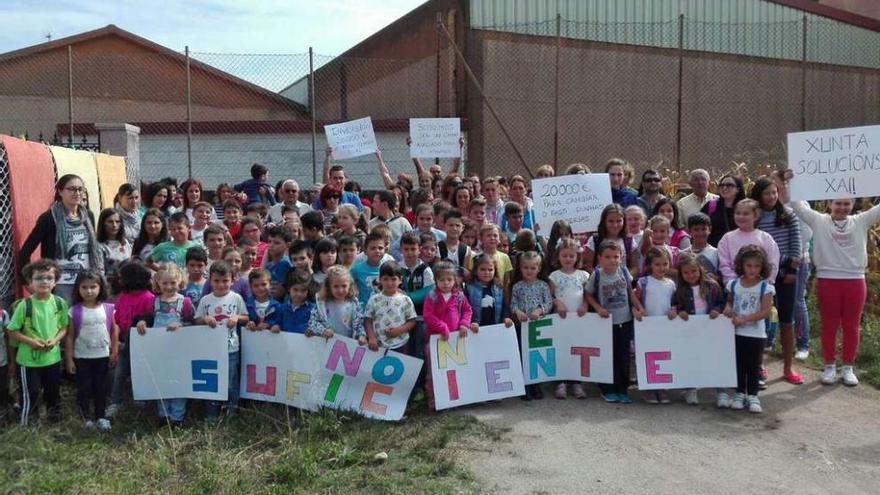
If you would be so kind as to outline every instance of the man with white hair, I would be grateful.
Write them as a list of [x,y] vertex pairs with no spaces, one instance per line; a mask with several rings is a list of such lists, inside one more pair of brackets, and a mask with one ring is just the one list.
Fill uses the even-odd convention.
[[281,184],[280,193],[281,202],[277,203],[270,208],[268,215],[270,222],[277,224],[283,223],[283,216],[282,212],[284,206],[289,206],[295,208],[300,217],[312,209],[309,205],[303,202],[299,201],[299,195],[300,187],[296,180],[288,179]]
[[719,196],[708,191],[710,177],[708,172],[703,169],[695,169],[690,172],[689,183],[692,193],[678,200],[677,204],[682,222],[685,224],[690,215],[700,212],[703,206],[709,202],[718,198]]

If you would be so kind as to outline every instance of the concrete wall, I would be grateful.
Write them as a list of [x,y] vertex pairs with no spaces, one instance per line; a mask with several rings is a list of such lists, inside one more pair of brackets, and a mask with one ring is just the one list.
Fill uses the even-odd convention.
[[[201,180],[207,188],[212,189],[221,182],[238,183],[250,177],[249,170],[252,163],[257,162],[268,167],[271,184],[282,178],[294,178],[305,187],[313,183],[311,151],[311,138],[309,134],[213,134],[209,135],[194,135],[192,143],[193,175]],[[185,179],[187,172],[186,135],[145,135],[140,136],[140,173],[143,180],[150,181],[169,176]],[[384,157],[394,179],[400,171],[415,176],[415,170],[405,143],[406,133],[377,133],[377,140]],[[371,155],[339,162],[345,166],[348,177],[360,183],[364,190],[384,187],[380,178],[375,158]],[[317,173],[320,182],[326,142],[320,134],[317,141]],[[440,160],[446,170],[451,163],[447,160]]]

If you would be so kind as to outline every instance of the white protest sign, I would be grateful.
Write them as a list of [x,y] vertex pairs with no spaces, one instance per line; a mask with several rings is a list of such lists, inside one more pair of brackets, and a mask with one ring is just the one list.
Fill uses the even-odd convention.
[[551,381],[573,381],[607,383],[613,383],[613,343],[611,318],[602,318],[593,312],[580,317],[573,313],[569,313],[564,320],[555,314],[539,320],[522,323],[521,342],[523,371],[526,385]]
[[281,403],[307,410],[317,410],[320,398],[323,394],[315,382],[322,363],[322,356],[325,350],[325,339],[318,337],[307,337],[301,334],[282,332],[277,334],[266,331],[253,332],[244,330],[242,337],[240,397],[247,399]]
[[434,334],[430,339],[430,351],[435,407],[438,410],[474,403],[519,396],[525,393],[523,378],[515,330],[500,324],[482,327],[477,334],[470,333],[464,338],[460,338],[457,332],[451,333],[448,341],[444,341]]
[[375,153],[378,148],[370,116],[359,119],[337,124],[324,125],[324,129],[328,145],[333,148],[333,155],[335,159],[341,160]]
[[187,326],[171,332],[164,328],[148,328],[143,336],[132,330],[129,335],[133,395],[135,400],[153,400],[167,398],[185,398],[215,400],[227,400],[229,367],[228,352],[228,332],[224,325],[213,329],[207,326]]
[[787,137],[788,165],[794,175],[790,185],[791,200],[813,200],[867,197],[880,195],[880,125],[871,126],[791,133]]
[[459,142],[461,135],[460,118],[410,118],[410,154],[412,158],[457,158],[461,156],[461,148]]
[[319,405],[341,410],[351,410],[367,417],[385,420],[398,420],[402,418],[410,395],[424,361],[397,352],[381,349],[375,352],[364,346],[360,346],[354,339],[338,336],[326,342],[321,364],[321,369],[317,376],[319,386],[323,393]]
[[635,343],[638,380],[640,390],[691,388],[736,387],[736,372],[734,327],[730,319],[722,316],[712,319],[707,316],[691,316],[687,322],[679,318],[671,320],[664,316],[644,318],[635,322]]
[[554,222],[561,219],[569,222],[574,233],[596,232],[598,226],[602,210],[613,202],[608,174],[582,174],[580,175],[569,175],[533,180],[532,185],[535,219],[540,226],[542,232],[548,233]]

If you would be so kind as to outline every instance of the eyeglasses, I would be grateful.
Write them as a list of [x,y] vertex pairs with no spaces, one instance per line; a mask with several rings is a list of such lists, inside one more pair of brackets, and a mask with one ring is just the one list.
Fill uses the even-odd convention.
[[51,276],[37,276],[32,278],[33,281],[38,282],[53,282],[55,281],[55,277]]
[[658,177],[653,177],[655,178],[648,178],[644,179],[644,182],[654,183],[658,183],[662,182],[662,179]]
[[289,193],[297,193],[300,192],[296,189],[284,189],[284,192]]
[[342,197],[339,195],[330,195],[332,196],[328,196],[327,199],[333,199],[338,200]]
[[66,186],[68,187],[64,187],[64,190],[68,191],[74,194],[81,194],[85,193],[85,188],[83,187],[76,187]]
[[735,188],[738,186],[734,183],[721,183],[720,185],[719,183],[719,188]]

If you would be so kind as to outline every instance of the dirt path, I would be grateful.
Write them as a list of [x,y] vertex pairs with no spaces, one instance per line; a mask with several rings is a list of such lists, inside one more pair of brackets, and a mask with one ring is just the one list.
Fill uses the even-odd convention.
[[[510,494],[527,493],[648,493],[655,495],[668,493],[809,494],[830,494],[880,493],[880,392],[864,384],[854,389],[822,386],[815,371],[808,371],[808,383],[797,387],[775,379],[761,396],[765,414],[716,410],[713,391],[700,392],[701,406],[685,406],[683,399],[668,406],[654,406],[637,401],[631,405],[605,404],[593,389],[586,401],[546,399],[527,403],[515,399],[462,410],[489,424],[511,428],[505,440],[469,454],[468,466],[474,470],[486,492]],[[777,364],[771,367],[771,377],[782,374]]]

